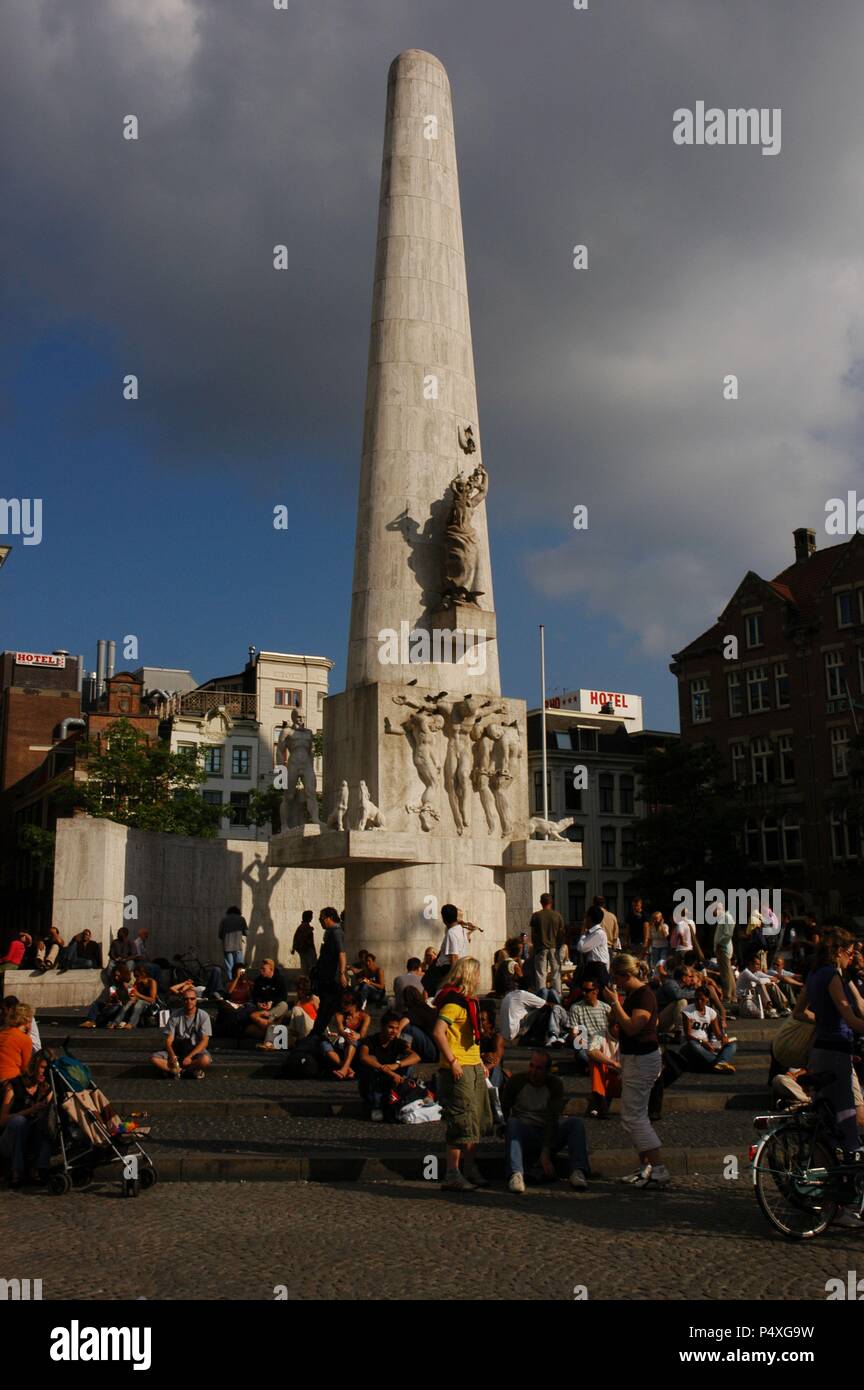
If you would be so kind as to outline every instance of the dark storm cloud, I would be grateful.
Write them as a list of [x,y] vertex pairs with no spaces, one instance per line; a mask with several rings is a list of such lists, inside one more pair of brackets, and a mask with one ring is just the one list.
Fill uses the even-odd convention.
[[[234,0],[77,0],[73,6],[36,1],[6,14],[2,103],[8,219],[2,255],[15,272],[6,298],[37,333],[77,319],[102,328],[119,370],[141,376],[141,417],[163,466],[231,469],[265,483],[317,455],[353,490],[359,447],[386,76],[390,59],[404,47],[430,48],[446,63],[453,88],[484,450],[499,518],[545,528],[547,548],[518,562],[541,592],[572,594],[592,611],[615,618],[644,651],[660,655],[709,622],[745,568],[772,573],[787,562],[793,525],[821,523],[825,500],[859,477],[864,102],[859,78],[864,19],[858,0],[833,0],[830,7],[787,0],[623,0],[576,13],[566,1],[298,0],[287,13]],[[783,151],[774,159],[749,148],[679,148],[672,144],[672,111],[701,99],[721,107],[782,107]],[[95,395],[78,405],[73,427],[83,432],[124,407]],[[589,531],[574,534],[568,520],[576,503],[589,504]],[[138,143],[120,139],[125,113],[141,119]],[[722,401],[722,378],[740,376],[740,401]],[[570,268],[574,243],[589,245],[589,270]],[[272,246],[288,244],[290,270],[272,270]]]

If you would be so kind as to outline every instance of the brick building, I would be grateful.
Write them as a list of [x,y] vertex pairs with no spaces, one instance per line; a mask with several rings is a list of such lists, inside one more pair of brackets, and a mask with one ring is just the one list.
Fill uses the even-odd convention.
[[81,705],[79,660],[63,650],[46,653],[5,651],[0,656],[0,791],[4,790],[38,767],[58,739],[64,736],[72,720],[81,721]]
[[678,681],[682,741],[693,744],[711,739],[723,753],[734,781],[744,790],[750,810],[741,831],[749,860],[762,873],[758,887],[782,888],[795,906],[864,918],[864,829],[848,806],[863,792],[860,760],[849,743],[864,726],[864,534],[820,551],[813,531],[803,528],[794,533],[794,562],[771,580],[749,571],[714,625],[675,655],[670,669]]

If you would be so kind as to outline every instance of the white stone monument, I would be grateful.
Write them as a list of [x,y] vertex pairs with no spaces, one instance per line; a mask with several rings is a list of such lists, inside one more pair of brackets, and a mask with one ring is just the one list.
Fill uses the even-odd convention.
[[440,906],[451,901],[484,930],[471,945],[486,965],[506,938],[506,880],[514,872],[581,866],[580,845],[530,839],[524,702],[501,697],[485,502],[489,484],[480,446],[450,87],[443,65],[428,53],[411,49],[394,60],[389,75],[361,471],[346,691],[327,699],[324,710],[324,821],[289,828],[271,841],[271,864],[345,869],[347,945],[373,950],[389,981],[409,957],[441,942]]

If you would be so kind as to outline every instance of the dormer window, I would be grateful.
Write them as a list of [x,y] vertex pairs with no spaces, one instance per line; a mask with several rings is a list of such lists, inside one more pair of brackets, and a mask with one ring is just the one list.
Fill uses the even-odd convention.
[[763,624],[763,616],[761,611],[746,614],[744,619],[746,647],[751,648],[761,647],[764,643]]

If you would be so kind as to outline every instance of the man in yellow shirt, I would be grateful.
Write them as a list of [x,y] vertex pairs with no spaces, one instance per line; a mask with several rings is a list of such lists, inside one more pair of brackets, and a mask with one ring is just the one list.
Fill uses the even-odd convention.
[[450,972],[446,986],[435,999],[438,1017],[434,1032],[440,1055],[438,1097],[446,1120],[447,1170],[443,1186],[450,1191],[472,1191],[487,1184],[476,1163],[476,1144],[492,1124],[485,1072],[480,1053],[480,1034],[477,996],[480,974],[480,963],[470,956],[459,960]]

